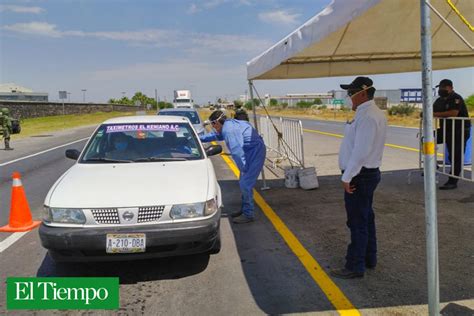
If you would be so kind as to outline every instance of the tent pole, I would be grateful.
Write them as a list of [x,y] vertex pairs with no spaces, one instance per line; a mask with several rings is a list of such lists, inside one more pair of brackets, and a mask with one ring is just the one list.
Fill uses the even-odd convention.
[[436,164],[435,147],[433,128],[432,86],[432,54],[431,31],[430,10],[427,4],[428,0],[420,0],[421,34],[422,89],[423,97],[423,133],[424,141],[423,145],[424,163],[425,212],[426,230],[427,262],[428,298],[429,316],[440,316],[439,299],[439,278],[438,255],[438,239],[437,216],[436,183],[436,172],[435,168]]
[[[254,126],[258,134],[259,134],[258,124],[256,111],[256,107],[257,105],[254,99],[253,88],[253,84],[252,80],[248,80],[249,89],[250,93],[250,96],[252,104],[253,114],[254,122]],[[263,182],[262,190],[268,190],[269,188],[266,183],[265,172],[264,174],[265,165],[262,169],[261,174]]]

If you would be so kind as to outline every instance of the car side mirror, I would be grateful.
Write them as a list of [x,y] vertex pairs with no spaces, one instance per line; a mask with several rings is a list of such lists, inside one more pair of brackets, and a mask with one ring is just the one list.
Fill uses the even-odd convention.
[[67,151],[66,149],[65,156],[68,158],[73,160],[77,160],[79,158],[80,154],[80,152],[78,150],[74,149],[68,149]]
[[207,156],[212,156],[217,155],[221,153],[222,153],[222,146],[220,145],[212,145],[207,148],[206,147],[205,153],[206,151]]

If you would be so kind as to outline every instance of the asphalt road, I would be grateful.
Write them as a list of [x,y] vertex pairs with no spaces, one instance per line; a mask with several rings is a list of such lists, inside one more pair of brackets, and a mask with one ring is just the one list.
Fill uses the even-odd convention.
[[[418,149],[419,145],[419,137],[418,139],[419,130],[416,128],[410,128],[393,126],[389,126],[387,133],[386,143]],[[313,130],[329,133],[338,134],[342,135],[344,131],[345,122],[329,121],[322,120],[304,119],[300,119],[302,123],[304,129]]]
[[[34,218],[40,218],[44,199],[49,189],[55,182],[74,162],[65,158],[64,153],[66,149],[82,149],[86,141],[82,139],[89,137],[94,129],[94,127],[86,127],[67,131],[62,131],[39,137],[32,137],[16,141],[12,141],[12,146],[18,147],[13,151],[0,151],[0,225],[4,225],[8,222],[10,202],[11,186],[11,176],[14,171],[20,172],[22,176],[22,180],[32,213]],[[73,142],[73,144],[54,149],[53,148]],[[22,159],[31,155],[35,155],[30,158]],[[0,240],[5,237],[0,234]],[[47,152],[35,156],[43,151]]]
[[[222,252],[214,256],[204,255],[145,261],[130,263],[71,264],[65,265],[55,264],[40,245],[37,230],[31,231],[0,255],[0,278],[3,284],[0,290],[0,315],[5,311],[5,295],[4,280],[9,276],[119,276],[121,285],[121,312],[125,314],[169,315],[178,314],[190,315],[201,314],[223,315],[299,313],[318,310],[323,311],[332,310],[331,305],[293,254],[288,249],[271,224],[260,215],[258,225],[236,227],[231,224],[226,214],[240,208],[240,196],[238,183],[234,175],[220,157],[214,157],[214,164],[224,196],[225,209],[221,222]],[[27,159],[12,163],[7,163],[20,157],[12,156],[0,162],[7,165],[2,167],[1,190],[2,225],[7,222],[10,186],[9,174],[14,171],[20,171],[34,219],[40,218],[44,198],[51,186],[74,162],[64,157],[65,148],[83,148],[84,140],[69,146],[62,147]],[[31,150],[20,150],[24,154],[31,154],[35,151],[42,151],[72,141],[61,134],[53,138],[42,139],[42,144]],[[93,129],[77,129],[76,139],[80,139]],[[41,315],[50,315],[50,312],[36,312]],[[0,233],[3,240],[10,234]],[[259,248],[254,247],[256,239],[259,244]],[[23,143],[17,142],[18,149]],[[114,311],[106,314],[115,315]]]
[[[306,313],[337,314],[329,299],[301,263],[300,259],[286,243],[266,216],[258,211],[257,222],[250,225],[238,226],[231,224],[227,214],[240,207],[240,195],[236,177],[220,157],[214,157],[213,162],[223,193],[225,207],[221,221],[222,249],[218,255],[202,255],[135,262],[134,263],[55,264],[40,245],[37,230],[31,231],[6,250],[0,254],[0,314],[5,314],[5,279],[10,276],[118,276],[120,280],[120,315],[245,315]],[[424,259],[424,242],[422,235],[424,220],[422,205],[422,177],[411,187],[405,186],[405,173],[388,173],[377,197],[381,248],[380,269],[370,272],[363,280],[356,282],[339,280],[335,283],[350,299],[357,308],[367,308],[370,315],[393,314],[423,314],[426,298]],[[289,228],[326,271],[341,264],[347,243],[347,232],[345,228],[340,195],[339,175],[330,177],[320,177],[321,187],[318,191],[289,190],[282,187],[279,180],[270,180],[273,189],[262,194]],[[88,127],[69,131],[59,132],[50,137],[30,138],[15,142],[16,150],[12,152],[0,151],[0,225],[7,222],[11,181],[10,174],[14,171],[20,171],[25,189],[34,218],[40,218],[45,195],[53,184],[74,162],[64,157],[64,150],[71,148],[82,149],[86,140],[75,142],[89,136],[94,128]],[[470,308],[455,304],[449,307],[453,315],[470,315],[473,311],[472,260],[472,245],[469,238],[473,222],[467,217],[473,204],[472,188],[464,183],[462,189],[453,193],[459,202],[453,203],[451,194],[441,195],[440,213],[451,206],[445,216],[440,218],[440,239],[450,244],[440,249],[443,301],[469,300]],[[416,130],[390,127],[388,143],[416,148],[417,142],[409,139],[416,134]],[[303,120],[304,128],[338,134],[342,134],[343,124],[324,121]],[[309,133],[308,145],[318,141],[327,142],[327,151],[336,151],[338,139]],[[393,164],[399,165],[398,155],[408,156],[416,162],[417,154],[398,150]],[[67,314],[63,312],[36,311],[36,315]],[[28,311],[10,312],[11,315],[30,315]],[[99,315],[114,315],[118,313],[101,311]],[[0,242],[10,235],[0,232]],[[82,312],[68,312],[67,315],[82,315]],[[47,150],[42,154],[14,161]],[[331,156],[325,156],[330,163],[334,160]],[[459,278],[462,270],[466,278]],[[57,148],[71,142],[75,143]],[[395,310],[385,311],[387,307]]]

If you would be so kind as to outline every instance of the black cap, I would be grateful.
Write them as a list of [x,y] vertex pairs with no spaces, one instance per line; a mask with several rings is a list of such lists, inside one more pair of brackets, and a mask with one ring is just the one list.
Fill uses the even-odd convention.
[[436,88],[441,86],[442,87],[447,87],[445,86],[453,87],[453,84],[451,80],[447,79],[442,79],[444,80],[441,80],[439,84],[436,87]]
[[345,90],[362,90],[372,86],[373,85],[373,81],[370,78],[366,77],[356,77],[353,82],[349,84],[341,84],[340,87]]

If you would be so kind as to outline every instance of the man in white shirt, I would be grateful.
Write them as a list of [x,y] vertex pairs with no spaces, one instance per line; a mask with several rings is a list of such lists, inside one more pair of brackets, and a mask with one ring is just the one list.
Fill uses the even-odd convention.
[[345,191],[344,196],[347,219],[347,224],[351,233],[351,241],[347,251],[345,268],[330,271],[332,275],[339,278],[349,279],[363,277],[366,268],[375,268],[377,261],[377,249],[374,213],[372,206],[374,192],[380,180],[380,172],[387,127],[387,121],[384,113],[377,106],[373,100],[375,91],[372,80],[367,77],[358,77],[350,84],[341,85],[342,89],[347,90],[347,103],[356,112],[354,120],[346,124],[344,135],[339,154],[339,166],[342,172],[342,185]]

